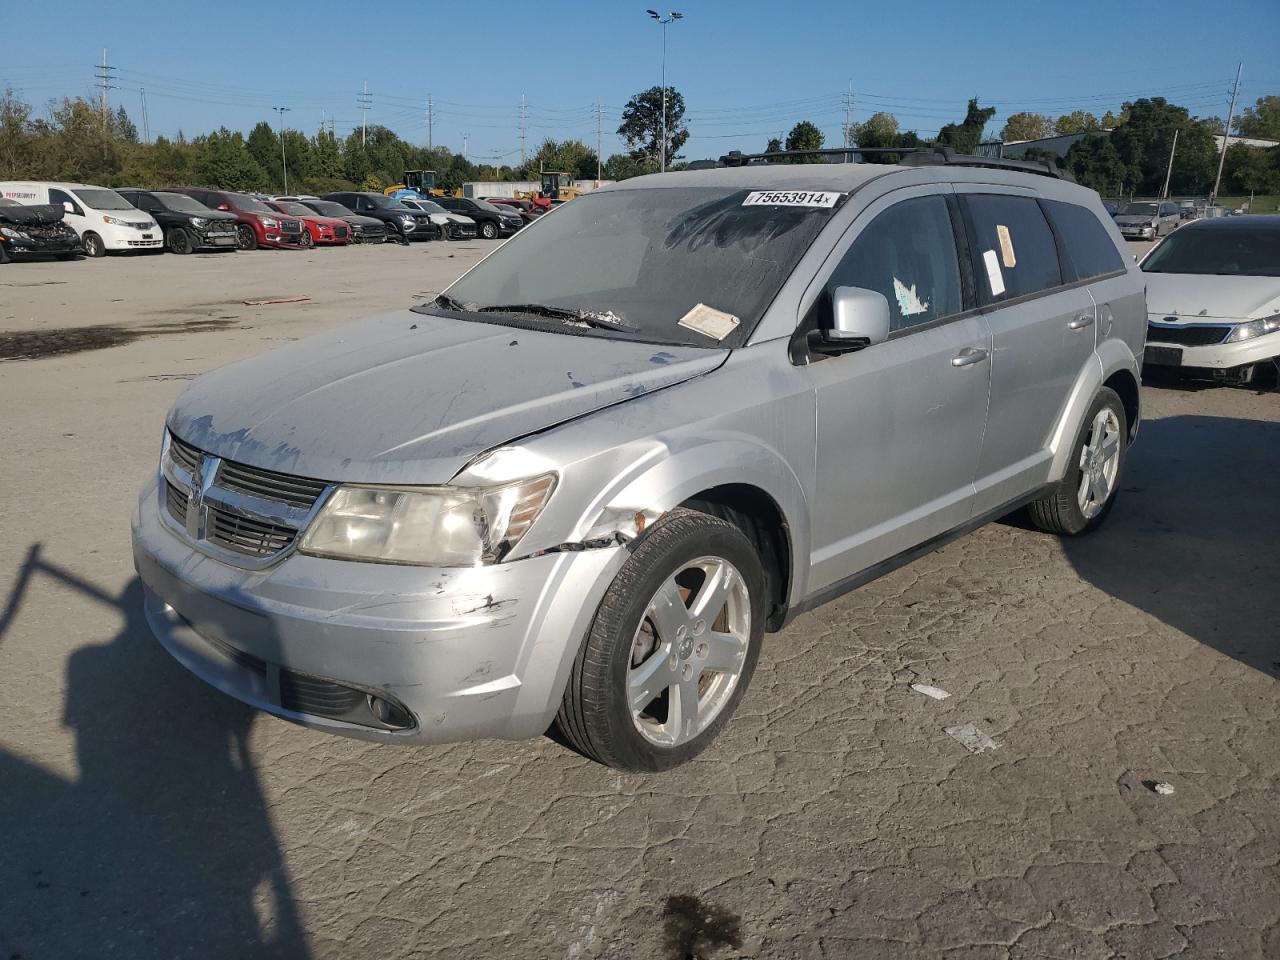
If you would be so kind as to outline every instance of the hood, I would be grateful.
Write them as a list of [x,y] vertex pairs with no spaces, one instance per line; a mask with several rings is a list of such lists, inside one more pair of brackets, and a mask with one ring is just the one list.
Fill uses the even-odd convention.
[[173,211],[169,211],[172,215],[183,217],[197,217],[205,219],[211,222],[238,222],[238,217],[234,214],[212,209],[207,212],[199,213],[190,213]]
[[405,310],[336,329],[225,367],[200,377],[182,394],[168,416],[168,425],[179,437],[214,454],[262,468],[331,481],[421,484],[446,483],[476,455],[521,437],[714,370],[723,362],[729,351],[552,333],[420,314]]
[[1147,287],[1147,307],[1149,315],[1176,316],[1188,320],[1207,318],[1238,320],[1266,317],[1280,312],[1280,278],[1189,274],[1164,274],[1155,272],[1144,274]]
[[1156,215],[1118,215],[1114,217],[1116,224],[1123,225],[1149,225],[1156,219]]
[[353,213],[340,219],[352,225],[358,225],[366,228],[383,226],[383,221],[376,218]]
[[446,216],[449,222],[458,223],[466,225],[474,225],[474,220],[470,217],[454,213],[448,213]]
[[9,206],[0,206],[0,223],[21,224],[48,224],[60,221],[64,218],[65,210],[61,205],[47,204],[39,205]]
[[452,222],[450,216],[446,214],[428,214],[432,223],[442,225]]

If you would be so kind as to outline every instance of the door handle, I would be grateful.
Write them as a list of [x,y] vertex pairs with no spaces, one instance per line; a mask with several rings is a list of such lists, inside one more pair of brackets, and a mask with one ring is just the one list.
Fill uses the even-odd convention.
[[1078,330],[1086,328],[1090,326],[1094,323],[1094,315],[1091,313],[1086,313],[1078,316],[1067,324],[1070,330]]
[[954,367],[964,367],[985,361],[988,357],[988,351],[984,349],[971,347],[966,347],[958,354],[951,359],[951,365]]

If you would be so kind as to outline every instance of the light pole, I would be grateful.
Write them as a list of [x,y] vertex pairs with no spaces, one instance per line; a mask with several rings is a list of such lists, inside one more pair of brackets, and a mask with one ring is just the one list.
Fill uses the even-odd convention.
[[669,24],[684,17],[681,13],[672,11],[664,18],[655,10],[649,9],[645,12],[662,26],[663,42],[662,52],[661,89],[662,100],[661,113],[661,137],[660,160],[660,172],[665,173],[667,142],[667,89],[665,81],[666,41],[666,29]]
[[287,166],[287,162],[285,150],[283,119],[283,114],[290,111],[291,108],[278,106],[271,108],[278,113],[279,118],[283,181],[283,194],[288,195]]

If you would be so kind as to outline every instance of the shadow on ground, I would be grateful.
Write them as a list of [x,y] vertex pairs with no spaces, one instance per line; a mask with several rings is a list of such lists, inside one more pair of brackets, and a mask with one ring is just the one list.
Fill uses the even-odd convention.
[[70,782],[0,747],[0,823],[5,824],[0,860],[0,957],[16,960],[61,960],[72,957],[132,957],[305,958],[308,953],[280,852],[246,743],[254,711],[230,698],[216,696],[169,657],[153,639],[143,617],[142,588],[136,578],[116,597],[42,557],[34,546],[0,615],[0,642],[21,605],[26,588],[37,577],[50,577],[113,608],[108,623],[120,616],[125,626],[107,642],[80,647],[69,659],[63,722],[75,732],[78,777]]
[[1121,494],[1106,526],[1094,536],[1063,540],[1065,553],[1083,579],[1202,643],[1270,675],[1280,675],[1280,422],[1186,415],[1143,422],[1137,444],[1131,449]]

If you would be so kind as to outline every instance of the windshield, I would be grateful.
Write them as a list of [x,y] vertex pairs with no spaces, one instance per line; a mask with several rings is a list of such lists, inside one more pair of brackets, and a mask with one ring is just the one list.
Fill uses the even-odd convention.
[[443,214],[447,212],[442,206],[430,201],[418,201],[417,204],[420,209],[431,214]]
[[1241,227],[1196,229],[1185,227],[1169,235],[1143,262],[1142,271],[1151,273],[1241,276],[1280,277],[1280,228]]
[[398,210],[414,212],[399,200],[380,195],[368,194],[364,194],[375,208],[389,210]]
[[85,207],[96,210],[130,210],[135,208],[131,204],[113,190],[97,188],[90,189],[75,189],[74,193]]
[[1132,216],[1154,216],[1157,212],[1157,204],[1153,202],[1132,202],[1125,205],[1121,212],[1121,215]]
[[153,194],[166,209],[176,212],[199,215],[205,215],[212,212],[208,207],[191,197],[179,194],[163,192]]
[[[744,343],[805,250],[829,220],[836,206],[790,206],[748,202],[750,191],[721,188],[617,189],[580,197],[507,242],[448,289],[448,299],[469,310],[513,304],[550,306],[606,316],[633,337],[702,346],[735,346]],[[710,315],[721,323],[718,337],[715,325],[698,321]],[[546,321],[550,330],[567,324]],[[501,323],[499,314],[485,317]]]
[[351,216],[351,211],[336,202],[324,201],[311,201],[306,205],[316,212],[324,216],[328,216],[338,218],[343,218]]
[[262,201],[242,194],[231,194],[232,206],[241,211],[255,213],[275,214],[279,212],[275,210]]
[[299,202],[280,202],[278,201],[276,205],[280,208],[281,212],[294,216],[303,217],[310,217],[315,215],[314,211]]

